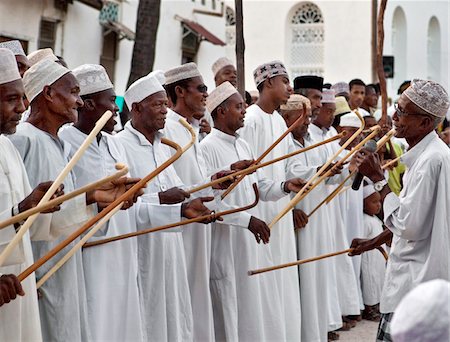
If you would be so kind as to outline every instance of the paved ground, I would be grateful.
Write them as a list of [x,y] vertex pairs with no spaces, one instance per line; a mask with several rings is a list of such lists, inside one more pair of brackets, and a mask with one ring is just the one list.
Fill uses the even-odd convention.
[[340,337],[339,342],[376,342],[376,333],[378,326],[378,322],[374,322],[365,320],[360,321],[362,322],[358,322],[357,326],[349,331],[339,331]]

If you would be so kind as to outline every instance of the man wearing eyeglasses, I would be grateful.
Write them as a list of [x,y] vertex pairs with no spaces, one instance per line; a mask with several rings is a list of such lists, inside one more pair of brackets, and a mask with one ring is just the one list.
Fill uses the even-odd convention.
[[450,280],[450,223],[447,210],[450,206],[450,150],[439,138],[435,130],[438,125],[444,118],[450,104],[447,92],[436,82],[416,79],[400,97],[393,118],[397,137],[406,139],[410,149],[400,158],[407,168],[404,178],[404,187],[398,198],[388,186],[375,153],[360,157],[362,161],[359,171],[373,181],[376,190],[380,192],[384,201],[384,222],[388,229],[375,238],[368,240],[356,239],[352,241],[353,255],[360,254],[392,239],[392,243],[380,305],[382,316],[377,337],[377,341],[391,341],[390,322],[398,304],[405,295],[419,284],[434,279]]

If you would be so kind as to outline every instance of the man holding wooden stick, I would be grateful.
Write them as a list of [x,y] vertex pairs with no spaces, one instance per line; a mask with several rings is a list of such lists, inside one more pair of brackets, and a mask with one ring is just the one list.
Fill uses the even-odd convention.
[[437,82],[416,79],[400,97],[393,118],[397,138],[406,138],[410,148],[401,158],[407,169],[404,178],[404,187],[398,198],[387,186],[378,158],[373,154],[364,155],[359,171],[373,181],[375,189],[379,188],[384,202],[384,222],[388,229],[371,240],[355,239],[352,243],[353,250],[352,255],[357,255],[381,245],[392,238],[392,244],[386,272],[385,280],[380,302],[380,310],[382,317],[379,327],[377,341],[392,341],[390,333],[390,322],[400,301],[411,290],[421,283],[438,278],[450,281],[450,223],[446,209],[450,207],[450,184],[448,176],[450,172],[450,150],[439,138],[435,130],[437,126],[444,118],[450,104],[447,92]]
[[[68,146],[59,140],[57,134],[60,127],[75,120],[77,108],[83,104],[79,94],[79,86],[74,76],[69,70],[50,60],[45,60],[34,65],[25,73],[23,81],[26,95],[31,104],[31,110],[28,121],[20,124],[15,134],[9,137],[18,150],[22,158],[32,186],[50,179],[55,179],[68,162]],[[39,302],[40,306],[42,332],[44,340],[85,340],[91,338],[87,318],[83,272],[80,251],[64,267],[41,288],[42,297]],[[125,178],[106,185],[99,189],[90,191],[84,196],[77,197],[61,205],[61,210],[52,214],[42,215],[42,221],[35,223],[32,238],[42,240],[33,243],[33,257],[38,258],[45,254],[67,234],[87,220],[92,209],[86,206],[95,203],[102,207],[110,203],[130,186]],[[74,181],[72,173],[64,180],[64,188],[69,192],[74,189]],[[54,263],[50,262],[36,272],[37,278],[46,273]]]

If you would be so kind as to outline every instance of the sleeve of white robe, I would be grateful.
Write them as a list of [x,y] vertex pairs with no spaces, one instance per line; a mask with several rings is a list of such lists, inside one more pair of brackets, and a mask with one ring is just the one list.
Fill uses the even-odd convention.
[[151,227],[156,227],[172,223],[179,222],[181,219],[181,204],[169,205],[163,205],[154,202],[151,196],[144,195],[139,198],[135,204],[136,208],[136,221],[138,229],[147,229]]
[[412,176],[408,183],[408,193],[402,198],[397,197],[394,193],[390,193],[385,197],[383,206],[385,215],[385,224],[394,234],[406,240],[416,241],[426,239],[431,233],[432,225],[428,223],[434,218],[432,216],[435,211],[435,197],[437,192],[436,181],[438,179],[440,166],[433,160],[428,164],[426,168],[422,168]]

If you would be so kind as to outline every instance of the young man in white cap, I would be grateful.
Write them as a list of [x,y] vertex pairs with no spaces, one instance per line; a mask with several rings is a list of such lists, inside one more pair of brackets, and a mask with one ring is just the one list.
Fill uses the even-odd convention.
[[[28,121],[20,124],[15,134],[9,137],[18,150],[24,162],[32,187],[42,181],[55,179],[67,163],[68,146],[58,139],[57,132],[63,124],[73,122],[76,118],[76,109],[84,103],[79,96],[79,85],[74,76],[69,70],[50,60],[45,60],[32,66],[24,75],[24,86],[27,97],[31,103],[31,111]],[[87,316],[83,272],[80,251],[71,259],[40,288],[42,295],[40,300],[41,326],[44,340],[68,340],[72,339],[83,340],[90,338]],[[125,191],[125,184],[118,185],[110,184],[101,189],[88,192],[85,196],[79,196],[62,204],[61,211],[45,216],[47,220],[46,229],[39,230],[47,233],[52,241],[33,242],[33,252],[36,259],[40,258],[74,230],[83,224],[92,212],[88,205],[101,201],[103,206],[111,202],[119,195]],[[53,259],[36,271],[37,279],[45,274],[57,261]],[[64,187],[67,192],[73,191],[74,187],[73,173],[64,179]],[[61,251],[59,255],[63,255],[75,242]]]
[[390,330],[390,322],[400,301],[411,289],[426,281],[439,278],[446,280],[450,280],[450,241],[449,237],[450,223],[448,216],[450,185],[449,177],[450,171],[450,150],[439,138],[435,130],[439,123],[443,120],[450,105],[448,95],[442,86],[433,81],[415,79],[407,90],[400,96],[393,119],[397,137],[405,138],[410,146],[408,151],[400,158],[407,168],[404,178],[404,187],[399,197],[391,192],[384,177],[384,173],[376,157],[372,154],[360,156],[363,161],[358,171],[371,179],[384,200],[384,222],[388,229],[374,239],[366,240],[355,239],[351,246],[357,249],[352,254],[359,254],[382,244],[392,238],[392,243],[380,305],[382,316],[377,337],[379,341],[391,341]]
[[[22,82],[13,53],[6,49],[0,49],[0,134],[0,170],[0,200],[0,222],[37,205],[50,186],[51,182],[39,184],[35,190],[31,190],[26,172],[21,158],[16,149],[5,135],[14,134],[24,108],[23,100],[24,90]],[[5,276],[9,273],[18,275],[33,263],[33,258],[30,240],[30,233],[34,234],[34,229],[25,234],[19,247],[14,250],[0,269],[2,284],[1,304],[7,303],[17,294],[22,296],[0,310],[0,340],[5,341],[29,340],[38,341],[42,340],[35,278],[33,273],[21,283],[13,276]],[[15,236],[16,230],[20,228],[20,223],[0,230],[0,252],[4,249]],[[37,218],[38,229],[46,223],[41,221],[42,215]],[[61,188],[58,193],[62,193]],[[6,289],[8,293],[4,293]]]
[[[277,110],[280,105],[287,102],[292,92],[287,71],[282,62],[278,61],[274,61],[258,66],[254,71],[254,80],[260,96],[256,104],[248,107],[244,126],[238,133],[246,140],[251,149],[254,156],[258,157],[280,136],[287,130],[287,126]],[[278,294],[281,298],[283,317],[287,340],[299,341],[301,337],[301,319],[299,289],[297,268],[288,268],[277,272]],[[279,264],[294,260],[297,258],[292,212],[288,212],[271,230],[271,240],[269,244],[275,264]],[[275,202],[259,204],[264,222],[270,222],[284,208],[289,201],[288,196]],[[262,169],[262,176],[277,181],[285,181],[288,162],[286,160],[271,165]],[[290,144],[292,144],[291,137],[286,137],[270,152],[264,160],[270,160],[288,153]]]
[[10,50],[14,53],[19,72],[22,78],[25,72],[25,71],[29,69],[30,65],[30,63],[25,53],[21,44],[18,40],[10,40],[12,41],[8,41],[0,43],[0,48],[5,48]]
[[[210,225],[203,225],[196,223],[184,227],[183,238],[186,254],[187,266],[194,320],[194,340],[214,340],[214,331],[211,298],[209,287],[211,248],[211,236]],[[208,94],[201,75],[194,63],[188,63],[165,72],[166,79],[165,86],[167,93],[173,104],[173,109],[168,111],[164,132],[167,137],[182,146],[186,145],[191,139],[189,131],[178,120],[183,118],[190,122],[195,114],[204,111]],[[173,164],[182,182],[187,186],[208,182],[220,175],[231,171],[220,172],[210,177],[207,172],[207,166],[197,141],[192,148],[188,150]],[[243,213],[223,217],[223,222],[244,227],[248,225],[248,217]],[[252,161],[241,161],[232,166],[228,166],[228,170],[239,169],[248,167]],[[211,195],[213,191],[209,188],[202,192]],[[222,201],[220,210],[225,210],[226,205]],[[222,185],[214,187],[220,189]]]
[[[140,236],[137,240],[138,248],[139,285],[141,298],[141,306],[144,331],[148,340],[193,340],[193,326],[192,311],[182,231],[189,228],[175,228],[170,230]],[[129,87],[125,93],[125,100],[131,111],[131,119],[125,126],[124,130],[113,138],[121,143],[126,153],[130,168],[131,176],[144,177],[171,157],[170,148],[161,143],[163,135],[160,131],[165,127],[168,99],[162,84],[165,80],[163,71],[157,71],[138,80]],[[179,188],[184,186],[172,164],[150,182],[145,190],[146,194],[154,199],[154,203],[161,206],[161,210],[166,210],[167,214],[159,213],[165,221],[179,222],[183,217],[190,218],[211,213],[202,203],[213,198],[197,198],[188,202],[189,194]]]
[[[257,242],[268,242],[270,231],[265,222],[257,218],[260,214],[258,209],[254,208],[248,213],[249,219],[248,227],[236,228],[219,222],[213,223],[211,277],[211,289],[213,301],[216,340],[256,340],[260,341],[285,339],[280,301],[270,294],[278,290],[274,273],[255,279],[250,278],[247,273],[249,269],[265,267],[273,263],[269,246],[259,246],[250,232],[256,236]],[[245,103],[242,97],[231,83],[223,82],[207,97],[207,108],[212,114],[216,127],[200,144],[210,170],[217,170],[245,158],[251,161],[254,157],[249,145],[235,132],[244,125]],[[244,206],[252,202],[252,183],[258,184],[262,201],[275,201],[285,196],[291,191],[299,191],[304,182],[298,179],[277,182],[259,177],[258,174],[248,176],[225,198],[227,203],[237,206]]]

